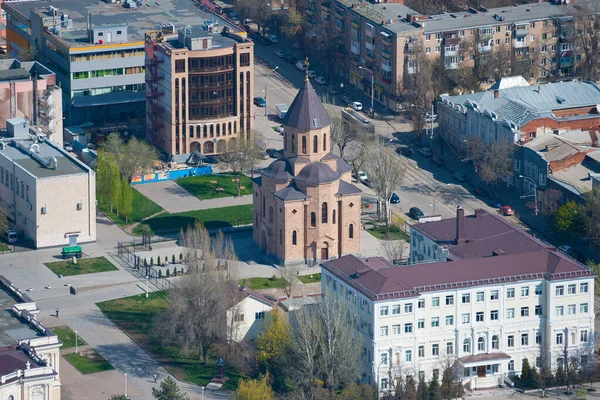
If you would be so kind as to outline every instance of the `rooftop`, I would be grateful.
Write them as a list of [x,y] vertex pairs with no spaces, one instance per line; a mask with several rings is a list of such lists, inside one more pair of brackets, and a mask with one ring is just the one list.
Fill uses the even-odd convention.
[[594,131],[571,130],[559,135],[551,134],[547,134],[527,142],[524,146],[539,152],[542,157],[548,161],[559,161],[574,155],[591,149],[591,147],[598,139]]
[[18,345],[19,340],[29,339],[42,336],[39,332],[35,330],[27,323],[18,318],[15,318],[11,311],[12,306],[19,301],[7,293],[0,285],[0,347]]
[[19,80],[30,80],[32,72],[42,76],[45,75],[53,75],[53,72],[41,64],[35,61],[27,62],[21,62],[15,59],[2,59],[0,62],[0,81],[12,80],[10,81]]
[[[596,162],[586,159],[581,164],[577,164],[561,170],[553,172],[549,177],[568,189],[568,186],[572,186],[575,190],[572,191],[576,194],[582,194],[592,190],[592,179],[590,178],[590,174],[597,174],[600,170]],[[595,154],[600,153],[600,152],[596,150]]]
[[331,125],[331,118],[325,109],[322,103],[307,77],[294,99],[285,115],[283,122],[284,126],[298,129],[304,131],[319,129]]
[[323,263],[322,267],[347,283],[366,296],[374,300],[385,300],[395,298],[414,297],[424,292],[438,291],[501,283],[543,279],[552,280],[568,279],[578,277],[593,277],[594,273],[582,265],[556,252],[545,249],[538,251],[516,254],[507,254],[476,259],[415,264],[396,266],[381,258],[359,258],[353,255],[349,255]]
[[[15,10],[28,20],[30,16],[30,10],[49,20],[50,26],[54,25],[54,20],[60,23],[61,15],[66,14],[72,21],[72,28],[66,29],[61,29],[57,35],[69,46],[81,47],[90,44],[89,35],[87,29],[86,12],[90,13],[91,26],[95,28],[106,26],[122,26],[127,27],[127,42],[143,42],[145,33],[154,29],[158,29],[161,24],[173,24],[175,29],[186,26],[202,25],[206,22],[218,22],[219,27],[227,26],[234,31],[240,31],[237,27],[230,24],[224,19],[214,14],[201,11],[198,3],[192,0],[162,1],[145,1],[142,7],[126,8],[121,4],[109,4],[103,1],[91,0],[50,0],[48,1],[16,1],[2,4],[4,9]],[[51,13],[49,5],[58,9],[58,16],[54,17]]]

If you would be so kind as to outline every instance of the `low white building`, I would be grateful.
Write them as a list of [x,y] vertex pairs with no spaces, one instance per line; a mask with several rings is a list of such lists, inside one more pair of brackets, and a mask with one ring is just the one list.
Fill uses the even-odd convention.
[[96,241],[96,203],[95,172],[58,146],[47,140],[30,135],[28,126],[13,126],[9,131],[10,138],[0,140],[0,209],[8,216],[9,225],[36,248],[55,246],[73,245],[84,242]]
[[270,313],[274,308],[276,303],[261,293],[239,285],[238,292],[231,297],[234,304],[228,309],[227,314],[228,328],[230,339],[236,342],[253,340],[257,339],[260,334],[264,332],[270,320]]
[[[435,373],[440,373],[448,360],[459,360],[462,380],[472,388],[496,387],[513,374],[520,372],[523,359],[527,358],[532,365],[540,365],[546,359],[554,370],[562,360],[565,343],[571,356],[579,357],[583,363],[592,360],[594,329],[594,273],[584,266],[554,251],[544,250],[517,254],[503,254],[482,258],[444,262],[433,261],[397,266],[381,258],[360,258],[350,255],[322,263],[323,294],[329,289],[345,300],[356,316],[356,325],[364,346],[361,358],[362,380],[366,383],[378,382],[384,390],[396,376],[423,374],[428,381]],[[549,357],[540,358],[542,348]]]

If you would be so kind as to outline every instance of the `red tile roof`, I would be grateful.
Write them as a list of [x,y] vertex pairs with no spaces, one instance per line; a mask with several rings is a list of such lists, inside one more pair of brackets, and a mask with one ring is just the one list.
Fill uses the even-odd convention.
[[517,254],[555,248],[544,243],[510,223],[503,217],[478,209],[474,215],[464,217],[464,227],[467,241],[463,244],[456,244],[456,218],[445,219],[440,221],[427,222],[413,225],[412,228],[435,241],[449,250],[451,259],[471,259],[492,256],[495,250],[501,250],[507,254]]
[[16,348],[16,346],[6,346],[0,348],[0,376],[6,375],[11,373],[17,370],[21,370],[26,369],[26,365],[29,360],[31,368],[41,367],[30,358],[21,350]]
[[423,292],[487,285],[495,283],[512,282],[540,279],[554,280],[588,276],[593,277],[594,273],[582,265],[558,253],[544,249],[539,251],[516,254],[507,254],[475,259],[425,263],[396,266],[381,258],[362,259],[353,255],[349,255],[323,263],[322,267],[344,281],[369,298],[376,300],[382,300],[390,298],[413,297]]

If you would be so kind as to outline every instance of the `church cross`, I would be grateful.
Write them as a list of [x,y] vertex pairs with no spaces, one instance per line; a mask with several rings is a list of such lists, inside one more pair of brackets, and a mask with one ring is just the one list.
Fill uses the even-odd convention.
[[309,76],[308,73],[310,64],[308,60],[308,57],[306,57],[304,62],[305,68],[305,81],[307,81],[309,80]]

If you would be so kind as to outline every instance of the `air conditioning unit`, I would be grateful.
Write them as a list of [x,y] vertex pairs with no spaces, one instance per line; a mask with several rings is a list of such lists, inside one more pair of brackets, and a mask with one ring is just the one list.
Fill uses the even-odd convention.
[[46,207],[42,207],[41,210],[41,214],[45,214],[47,213],[47,209]]
[[79,211],[80,210],[82,210],[83,206],[81,202],[77,203],[76,209]]
[[28,210],[32,210],[32,205],[33,204],[29,203],[27,205]]

